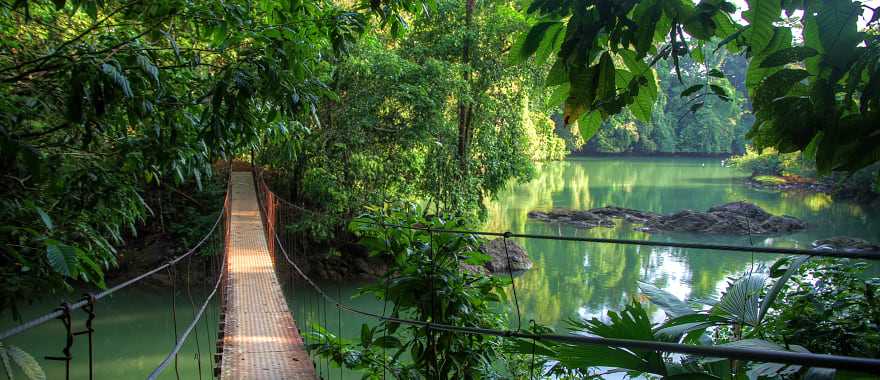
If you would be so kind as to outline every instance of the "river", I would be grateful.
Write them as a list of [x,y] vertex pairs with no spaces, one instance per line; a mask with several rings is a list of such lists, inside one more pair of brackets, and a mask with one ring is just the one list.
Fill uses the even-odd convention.
[[[538,163],[533,181],[511,186],[487,203],[488,220],[483,229],[491,231],[553,235],[718,243],[761,246],[806,247],[815,239],[844,235],[880,242],[880,211],[849,202],[835,201],[823,194],[785,193],[757,190],[743,185],[746,174],[721,165],[720,159],[690,158],[602,158],[574,158],[562,162]],[[523,323],[531,319],[564,331],[564,320],[574,317],[599,317],[611,310],[618,310],[638,295],[637,280],[652,283],[684,299],[717,297],[730,278],[754,265],[772,262],[775,256],[685,249],[674,249],[558,241],[516,239],[532,257],[534,268],[516,277],[515,284]],[[527,219],[530,210],[548,210],[555,207],[585,209],[612,205],[667,214],[683,209],[704,210],[714,205],[741,200],[754,203],[774,214],[786,214],[805,220],[810,227],[801,232],[783,236],[732,237],[685,234],[650,234],[634,231],[630,225],[584,230]],[[99,303],[95,337],[96,379],[142,379],[156,366],[172,346],[173,332],[168,289],[136,288],[118,294]],[[18,346],[37,357],[51,379],[63,379],[63,364],[41,359],[45,355],[59,355],[64,343],[62,323],[54,321],[4,342]],[[208,354],[216,316],[211,315],[206,324],[199,325],[199,348],[192,339],[180,355],[179,370],[183,379],[197,378],[196,352],[201,352],[204,379],[210,378]],[[333,331],[341,324],[345,337],[357,338],[363,318],[336,311],[330,304],[326,313],[310,315],[312,319],[326,320]],[[381,312],[382,305],[364,297],[352,299],[358,284],[323,284],[333,296],[338,292],[348,302],[365,309]],[[76,337],[72,374],[74,379],[87,378],[87,352],[84,337]],[[177,296],[178,330],[182,330],[191,318],[191,305],[183,293]],[[290,302],[301,328],[308,315],[301,305],[314,297],[296,288],[297,302]],[[54,307],[59,301],[47,300],[23,307],[25,317],[37,315]],[[339,378],[338,369],[322,370],[326,378]],[[664,318],[661,310],[650,308],[655,321]],[[0,330],[15,324],[5,315]],[[164,372],[164,379],[176,378],[172,367]],[[82,312],[77,312],[77,326],[82,326]],[[198,291],[193,295],[197,303],[204,295]]]

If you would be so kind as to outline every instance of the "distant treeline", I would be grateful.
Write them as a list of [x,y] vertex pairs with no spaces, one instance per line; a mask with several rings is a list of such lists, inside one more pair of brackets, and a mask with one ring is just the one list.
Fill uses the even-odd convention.
[[573,154],[617,153],[652,154],[719,155],[744,154],[746,145],[745,135],[754,121],[745,91],[745,69],[748,62],[740,55],[732,55],[721,49],[704,59],[716,62],[726,73],[726,85],[721,85],[731,97],[727,102],[711,96],[705,97],[704,105],[695,111],[690,110],[694,103],[681,95],[687,88],[706,81],[705,66],[686,56],[681,61],[681,82],[672,67],[665,61],[658,62],[657,71],[661,91],[655,104],[651,123],[640,122],[628,111],[610,118],[586,144],[573,150]]

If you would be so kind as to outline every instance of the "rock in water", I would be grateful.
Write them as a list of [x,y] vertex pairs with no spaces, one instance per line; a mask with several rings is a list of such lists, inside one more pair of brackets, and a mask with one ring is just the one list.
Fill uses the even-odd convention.
[[614,227],[613,219],[622,219],[628,222],[644,224],[636,230],[648,232],[670,231],[679,232],[692,232],[714,234],[737,234],[742,235],[751,234],[760,235],[788,233],[806,228],[806,223],[789,216],[774,216],[757,206],[746,202],[733,202],[709,208],[706,212],[690,210],[683,210],[673,214],[665,215],[617,207],[609,207],[597,208],[586,211],[577,211],[561,209],[555,209],[549,212],[532,211],[527,215],[531,218],[545,221],[570,224],[580,228]]
[[[480,246],[480,251],[485,254],[491,257],[490,261],[484,264],[485,268],[492,273],[505,273],[509,271],[517,272],[530,269],[533,265],[525,250],[513,241],[508,239],[507,242],[507,252],[505,252],[505,238],[497,238]],[[509,255],[510,265],[508,268],[508,256]]]
[[798,219],[787,216],[773,216],[758,206],[745,202],[734,202],[713,207],[706,212],[684,210],[674,214],[656,218],[646,222],[644,230],[649,232],[658,231],[693,232],[716,234],[736,234],[743,235],[752,234],[759,235],[788,233],[804,229],[807,225]]
[[861,252],[880,251],[880,246],[877,245],[862,239],[843,236],[838,236],[825,239],[816,240],[811,244],[814,249],[819,250],[826,249],[850,251],[851,252]]
[[614,227],[615,224],[611,217],[600,214],[593,213],[591,211],[580,211],[564,209],[555,209],[548,212],[533,211],[528,213],[528,217],[548,222],[557,222],[569,224],[579,228],[587,229],[597,227]]

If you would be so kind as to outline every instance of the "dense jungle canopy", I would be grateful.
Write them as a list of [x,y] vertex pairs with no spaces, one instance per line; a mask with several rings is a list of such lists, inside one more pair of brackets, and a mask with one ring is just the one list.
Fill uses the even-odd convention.
[[7,312],[17,304],[85,282],[101,285],[119,260],[118,251],[137,238],[162,231],[186,246],[199,232],[217,205],[213,163],[253,153],[258,163],[277,172],[288,197],[322,213],[307,226],[314,239],[329,239],[364,207],[404,199],[425,201],[429,210],[478,218],[482,202],[511,181],[529,178],[532,161],[559,159],[575,149],[606,151],[741,153],[747,144],[784,153],[801,151],[821,173],[854,171],[880,160],[880,40],[875,32],[880,12],[859,1],[755,0],[737,4],[718,0],[540,0],[528,1],[374,0],[362,2],[319,0],[185,1],[177,0],[5,0],[0,3],[0,241],[0,310]]

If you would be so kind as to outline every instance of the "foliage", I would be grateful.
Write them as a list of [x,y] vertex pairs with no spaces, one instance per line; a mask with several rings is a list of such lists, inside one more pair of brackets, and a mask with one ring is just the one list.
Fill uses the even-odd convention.
[[[864,281],[856,276],[865,266],[854,266],[848,261],[818,260],[807,264],[808,257],[779,259],[767,272],[751,271],[732,281],[718,301],[704,301],[712,306],[707,310],[694,309],[689,304],[650,284],[640,283],[641,290],[654,304],[665,310],[669,318],[660,324],[652,324],[646,310],[635,300],[620,312],[609,311],[607,320],[576,320],[569,322],[574,331],[609,338],[697,344],[784,351],[835,353],[872,357],[877,351],[876,317],[879,313],[875,292],[878,280]],[[789,378],[794,375],[810,378],[832,378],[836,371],[773,364],[747,363],[745,367],[715,358],[685,357],[681,360],[654,351],[630,350],[614,347],[543,342],[539,346],[527,340],[519,340],[512,351],[523,354],[534,350],[546,358],[557,362],[545,373],[563,377],[575,374],[586,376],[623,372],[630,376],[659,376],[665,378],[727,379],[747,377]],[[827,338],[847,341],[842,349]],[[776,278],[771,286],[767,287],[767,278]],[[853,318],[853,315],[863,315],[869,318]],[[796,284],[792,288],[790,278]]]
[[810,165],[803,160],[801,153],[780,154],[770,149],[760,152],[750,149],[746,153],[740,156],[731,157],[727,162],[730,165],[744,170],[750,173],[754,176],[761,175],[777,176],[790,175],[808,175],[812,174],[815,175],[815,171],[811,169]]
[[[871,33],[859,30],[857,23],[866,8],[861,1],[751,1],[743,14],[744,23],[738,26],[730,16],[738,10],[733,3],[719,0],[678,0],[561,2],[552,0],[533,0],[527,11],[535,17],[533,27],[523,35],[517,52],[522,60],[533,55],[541,62],[555,52],[555,62],[546,79],[546,86],[566,86],[565,122],[570,125],[578,119],[582,130],[596,131],[600,122],[628,108],[640,121],[649,122],[649,108],[658,94],[653,66],[661,59],[671,60],[677,76],[682,80],[680,58],[695,51],[697,61],[703,61],[702,47],[714,38],[731,51],[743,51],[749,58],[745,86],[752,100],[756,120],[748,135],[759,149],[771,147],[785,153],[803,150],[815,163],[820,174],[834,170],[853,171],[880,160],[876,129],[880,92],[876,90],[877,76],[878,39]],[[731,96],[725,89],[710,86],[711,77],[724,77],[723,72],[705,63],[706,83],[694,85],[682,91],[685,96],[701,90],[724,101]],[[801,10],[804,16],[782,23],[783,10],[788,17]],[[698,100],[692,104],[692,112],[701,109],[706,103]],[[867,27],[876,26],[879,17],[871,17]]]
[[28,380],[46,380],[46,375],[42,368],[36,360],[28,353],[15,346],[5,346],[0,341],[0,363],[8,380],[14,380],[13,374],[15,369],[12,366],[13,363],[18,367]]
[[[438,212],[480,214],[484,199],[493,196],[511,181],[529,179],[532,169],[531,161],[561,159],[565,154],[565,142],[556,134],[554,122],[548,117],[554,110],[545,106],[545,96],[538,81],[546,67],[507,66],[503,52],[513,44],[512,36],[528,26],[513,2],[480,3],[474,8],[469,27],[459,15],[464,11],[462,2],[438,1],[435,12],[419,16],[410,31],[396,39],[378,32],[363,36],[345,56],[337,57],[327,83],[336,95],[316,107],[320,123],[280,125],[266,133],[256,159],[277,174],[272,187],[282,190],[282,195],[319,213],[308,215],[294,227],[308,232],[316,240],[325,241],[343,231],[344,223],[369,205],[379,205],[399,200],[426,201],[426,207]],[[463,101],[469,104],[467,130],[462,130],[459,109]],[[467,63],[461,53],[466,40],[470,45]]]
[[[163,225],[162,200],[171,193],[191,189],[183,183],[194,183],[197,191],[212,174],[211,163],[259,142],[268,126],[277,127],[315,119],[318,98],[332,94],[320,79],[328,60],[343,54],[363,28],[366,17],[327,2],[271,1],[242,2],[188,1],[70,1],[5,1],[0,9],[0,159],[4,171],[0,181],[0,247],[1,310],[15,309],[15,303],[69,288],[77,280],[103,286],[103,273],[116,264],[116,250],[149,219]],[[397,19],[398,13],[414,7],[412,2],[376,1],[382,20]]]
[[803,266],[783,290],[783,295],[776,300],[773,311],[769,316],[767,323],[770,327],[765,331],[776,341],[804,346],[811,351],[850,356],[875,357],[880,353],[880,297],[877,293],[880,285],[880,278],[866,278],[867,263],[846,259],[822,259],[813,261]]
[[[421,210],[412,204],[401,208],[377,209],[351,222],[350,227],[360,238],[360,243],[368,247],[371,255],[388,257],[392,263],[384,279],[361,290],[360,294],[373,294],[391,309],[388,316],[395,318],[408,318],[442,324],[496,328],[504,326],[506,321],[496,310],[497,304],[504,296],[503,286],[510,284],[503,279],[461,270],[461,264],[480,265],[489,258],[478,251],[480,241],[472,235],[450,234],[435,234],[423,230],[395,227],[399,225],[443,229],[464,228],[468,223],[460,219],[424,218]],[[363,324],[360,342],[347,342],[327,332],[320,330],[312,337],[318,341],[310,347],[316,353],[348,368],[366,372],[364,377],[381,378],[384,369],[397,378],[486,378],[495,372],[494,366],[499,354],[500,338],[463,334],[384,321],[373,327]],[[408,359],[404,359],[403,352],[409,353]]]
[[[666,61],[658,61],[656,74],[660,90],[652,109],[650,120],[641,121],[628,110],[609,117],[586,147],[586,151],[608,152],[661,153],[698,153],[719,154],[744,152],[746,143],[745,135],[753,120],[748,113],[749,104],[745,93],[737,88],[744,86],[745,76],[732,75],[719,77],[705,74],[706,66],[715,67],[711,72],[716,75],[723,68],[745,66],[748,62],[741,56],[733,55],[722,49],[715,51],[710,47],[696,48],[691,53],[699,52],[700,61],[690,55],[680,57],[677,73]],[[724,97],[716,96],[723,91]],[[692,110],[695,104],[700,105]],[[682,83],[677,75],[681,75]]]

